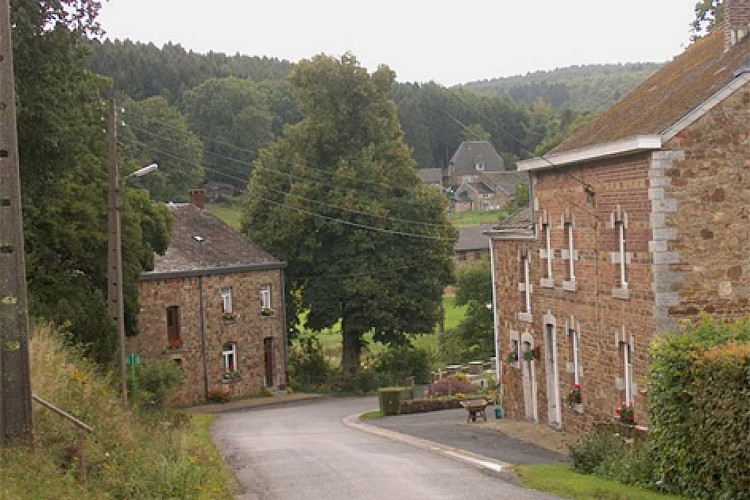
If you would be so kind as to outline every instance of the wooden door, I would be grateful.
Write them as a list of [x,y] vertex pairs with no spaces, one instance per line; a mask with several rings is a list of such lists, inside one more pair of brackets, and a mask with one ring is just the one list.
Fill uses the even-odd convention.
[[272,387],[274,384],[274,370],[273,341],[273,337],[265,337],[264,340],[264,354],[265,376],[265,387]]

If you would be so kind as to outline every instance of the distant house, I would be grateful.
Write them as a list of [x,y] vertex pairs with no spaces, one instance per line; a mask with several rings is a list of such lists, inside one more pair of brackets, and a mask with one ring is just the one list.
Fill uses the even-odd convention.
[[[519,162],[518,169],[531,175],[532,204],[487,233],[491,237],[497,312],[496,329],[505,412],[510,416],[570,430],[590,429],[596,422],[614,418],[616,406],[632,406],[637,423],[648,426],[646,373],[649,345],[655,336],[680,329],[683,321],[697,319],[702,312],[729,319],[750,314],[750,37],[750,1],[725,0],[728,27],[701,38],[602,115],[544,157]],[[580,401],[574,388],[580,386]]]
[[227,391],[234,396],[247,396],[268,388],[282,388],[286,381],[287,362],[282,271],[285,265],[202,208],[202,190],[191,192],[193,204],[169,204],[174,221],[170,244],[164,256],[155,255],[155,270],[141,274],[139,282],[141,309],[139,320],[140,333],[128,339],[128,352],[140,354],[145,364],[157,360],[171,360],[185,368],[186,380],[177,400],[180,404],[203,401],[211,390]]
[[418,174],[426,184],[453,190],[452,211],[496,210],[507,206],[514,201],[517,185],[528,181],[527,174],[506,170],[504,161],[488,141],[462,141],[445,169],[435,168],[419,169]]
[[215,202],[223,198],[230,198],[238,195],[242,192],[232,184],[215,181],[209,181],[204,184],[202,188],[205,194],[206,199]]
[[484,233],[492,229],[493,224],[482,224],[484,225],[461,227],[459,229],[459,236],[454,245],[454,261],[458,264],[477,261],[489,257],[489,237]]

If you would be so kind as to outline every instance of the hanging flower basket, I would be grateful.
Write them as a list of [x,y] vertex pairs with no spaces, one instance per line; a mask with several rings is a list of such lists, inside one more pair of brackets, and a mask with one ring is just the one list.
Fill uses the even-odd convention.
[[634,410],[633,406],[623,404],[616,408],[615,413],[618,417],[619,422],[624,425],[632,426],[635,425]]
[[536,359],[533,351],[529,350],[524,352],[523,355],[525,361],[532,361]]
[[507,362],[510,363],[516,363],[518,360],[518,353],[515,351],[510,351],[507,356]]

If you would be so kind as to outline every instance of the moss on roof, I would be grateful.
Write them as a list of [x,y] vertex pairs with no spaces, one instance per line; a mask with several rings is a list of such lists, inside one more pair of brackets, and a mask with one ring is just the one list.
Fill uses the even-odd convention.
[[695,42],[672,61],[664,66],[615,105],[601,115],[586,127],[566,140],[551,152],[558,153],[638,135],[661,134],[715,93],[730,83],[738,69],[749,63],[750,36],[725,52],[723,29],[715,32]]

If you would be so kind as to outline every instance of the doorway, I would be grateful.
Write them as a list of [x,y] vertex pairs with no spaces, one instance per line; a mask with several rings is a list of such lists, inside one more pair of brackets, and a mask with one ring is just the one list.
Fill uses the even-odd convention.
[[273,378],[274,372],[273,341],[273,337],[265,337],[264,340],[264,355],[265,377],[265,387],[271,387],[274,385]]
[[523,334],[521,359],[520,360],[522,368],[524,409],[525,413],[525,418],[530,421],[538,422],[537,399],[537,392],[535,376],[535,361],[532,354],[534,346],[532,337],[528,332]]

